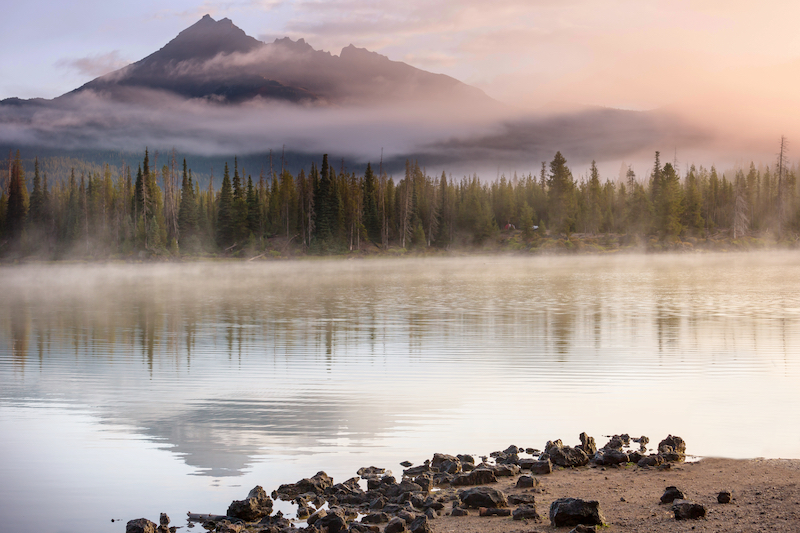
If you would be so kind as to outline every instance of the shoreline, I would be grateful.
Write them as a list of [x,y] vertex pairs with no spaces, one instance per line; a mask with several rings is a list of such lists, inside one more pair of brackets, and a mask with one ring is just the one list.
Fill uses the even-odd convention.
[[410,248],[393,247],[382,249],[373,244],[364,242],[359,249],[339,251],[321,254],[308,250],[286,238],[276,237],[266,239],[262,247],[237,250],[232,254],[218,253],[213,251],[183,254],[165,250],[144,250],[127,254],[112,254],[99,251],[94,254],[86,254],[65,252],[62,257],[55,258],[32,254],[7,253],[0,257],[0,264],[59,263],[149,263],[172,262],[182,263],[205,262],[263,262],[293,260],[315,260],[330,259],[337,260],[392,258],[432,258],[489,256],[530,257],[566,257],[573,256],[638,255],[731,253],[788,252],[800,250],[800,238],[777,240],[768,235],[756,237],[750,236],[733,239],[728,236],[689,237],[666,240],[655,236],[616,234],[589,234],[575,233],[569,236],[541,235],[531,239],[523,239],[519,231],[504,232],[494,241],[479,245],[464,243],[443,249],[434,247]]
[[[403,475],[392,476],[390,471],[372,466],[359,469],[358,476],[338,483],[323,472],[269,491],[257,485],[244,499],[232,501],[225,515],[188,513],[188,527],[200,526],[215,533],[332,533],[355,532],[392,533],[541,533],[552,530],[581,532],[598,531],[641,533],[655,531],[796,531],[800,514],[800,459],[732,459],[705,457],[687,463],[683,439],[670,435],[648,451],[648,438],[632,439],[627,435],[615,435],[600,449],[591,437],[581,434],[581,443],[575,447],[549,441],[543,451],[512,446],[482,458],[435,453],[432,459],[416,466],[404,461]],[[160,527],[143,519],[128,521],[127,533],[169,533],[169,518],[162,514]],[[297,510],[292,516],[273,511],[276,500],[295,503]],[[583,506],[575,515],[566,507]]]

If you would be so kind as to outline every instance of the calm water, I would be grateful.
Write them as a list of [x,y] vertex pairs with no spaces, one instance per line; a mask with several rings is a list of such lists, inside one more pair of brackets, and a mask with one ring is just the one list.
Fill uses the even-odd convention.
[[123,532],[126,520],[166,512],[181,526],[187,511],[221,513],[258,483],[268,490],[324,469],[341,482],[359,467],[374,464],[400,471],[399,461],[420,462],[434,452],[487,454],[512,444],[537,447],[556,437],[575,445],[582,430],[604,443],[603,434],[648,435],[655,444],[670,432],[684,437],[693,455],[800,457],[800,254],[782,254],[533,259],[497,258],[430,260],[312,261],[258,264],[31,266],[0,269],[0,531],[20,530],[33,523],[42,532]]

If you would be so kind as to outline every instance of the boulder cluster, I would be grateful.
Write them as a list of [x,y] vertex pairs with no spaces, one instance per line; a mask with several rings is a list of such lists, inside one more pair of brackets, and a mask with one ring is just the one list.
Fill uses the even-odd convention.
[[[359,469],[356,476],[338,484],[324,472],[279,487],[269,495],[260,485],[253,488],[245,499],[232,501],[225,516],[188,514],[190,521],[201,522],[206,530],[218,533],[342,533],[346,532],[431,533],[431,521],[442,515],[465,516],[477,509],[478,516],[510,516],[514,520],[541,521],[535,499],[540,476],[551,473],[554,467],[581,467],[589,464],[604,465],[635,464],[643,468],[660,467],[685,459],[685,442],[679,437],[670,435],[660,442],[656,452],[647,454],[648,437],[632,438],[628,435],[615,435],[600,449],[593,438],[582,432],[578,446],[566,446],[559,440],[548,442],[543,451],[513,446],[481,458],[479,463],[472,455],[435,453],[432,458],[417,466],[405,461],[400,465],[407,466],[399,479],[385,469],[372,466]],[[552,526],[575,526],[581,530],[605,523],[597,502],[570,498],[562,498],[553,502],[548,513]],[[675,518],[697,518],[700,513],[675,487],[670,487],[662,500],[663,504],[675,502]],[[162,514],[160,527],[145,519],[130,520],[125,533],[174,533],[175,528],[169,528],[169,518]],[[525,492],[509,495],[489,486],[500,478],[517,476],[515,487]],[[274,500],[296,503],[298,523],[288,519],[279,511],[273,514]],[[639,444],[638,450],[631,450],[631,442]]]

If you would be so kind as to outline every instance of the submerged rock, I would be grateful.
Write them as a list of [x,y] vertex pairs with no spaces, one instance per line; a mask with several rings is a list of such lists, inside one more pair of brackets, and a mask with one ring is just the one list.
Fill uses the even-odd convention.
[[156,524],[147,519],[143,518],[128,521],[126,525],[126,533],[156,533],[157,528]]
[[561,498],[556,500],[551,504],[550,509],[549,516],[551,523],[554,527],[575,526],[580,524],[589,525],[602,525],[604,520],[599,509],[599,502],[595,501],[587,501],[575,498]]

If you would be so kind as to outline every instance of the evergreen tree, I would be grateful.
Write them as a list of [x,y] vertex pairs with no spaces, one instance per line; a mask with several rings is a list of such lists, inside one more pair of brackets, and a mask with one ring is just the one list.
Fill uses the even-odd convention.
[[186,246],[196,235],[198,227],[198,220],[197,205],[195,196],[195,192],[191,177],[188,171],[186,159],[183,159],[183,172],[181,188],[181,195],[178,216],[179,240],[181,247]]
[[378,211],[376,179],[369,162],[365,172],[363,183],[363,219],[369,239],[374,243],[380,242],[381,223]]
[[252,179],[249,175],[248,177],[246,199],[248,214],[248,229],[249,233],[256,236],[260,236],[259,227],[259,217],[261,210],[258,195],[253,185]]
[[11,165],[11,171],[9,184],[5,228],[7,237],[13,241],[19,239],[22,234],[26,220],[28,208],[28,197],[26,184],[19,151],[17,151],[14,159]]
[[227,162],[224,168],[224,172],[222,184],[219,195],[219,204],[217,209],[216,238],[217,243],[221,248],[226,249],[235,244],[235,223],[234,200]]
[[29,215],[30,221],[33,226],[41,227],[43,225],[47,215],[46,189],[44,188],[40,174],[39,162],[37,157],[34,162],[34,169],[33,190],[30,196],[30,206]]

